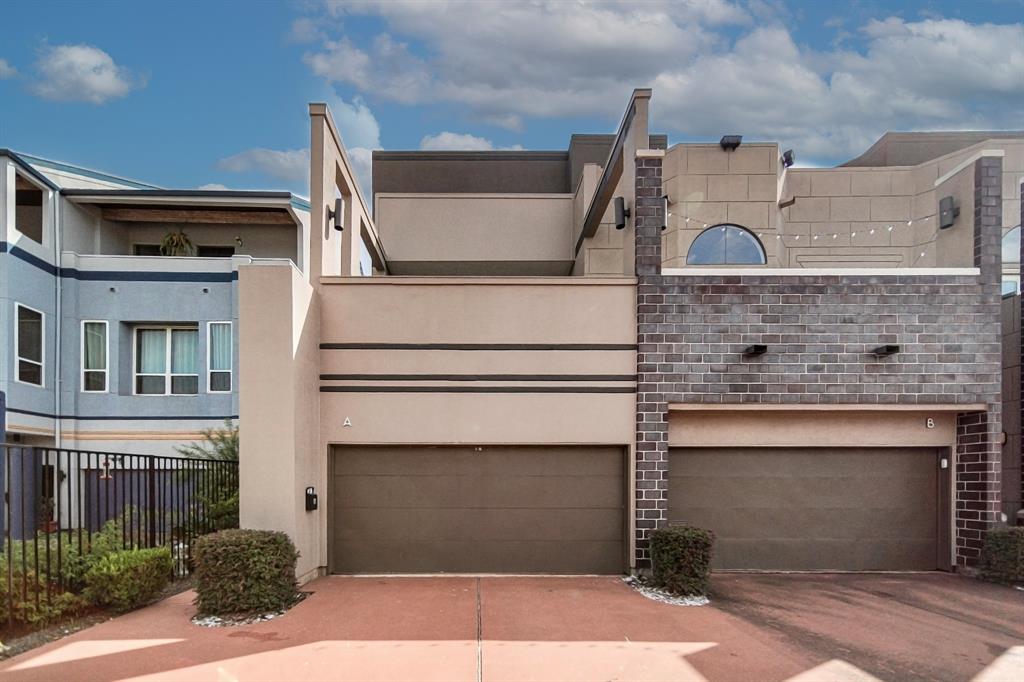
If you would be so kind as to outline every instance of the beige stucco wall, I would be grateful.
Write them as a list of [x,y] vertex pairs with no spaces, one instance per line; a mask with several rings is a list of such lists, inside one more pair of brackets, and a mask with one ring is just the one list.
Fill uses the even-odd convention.
[[[475,264],[505,264],[514,271],[516,264],[548,263],[551,275],[567,274],[573,260],[573,196],[568,194],[382,194],[376,194],[376,220],[381,237],[385,244],[392,272],[399,274],[419,274],[430,263],[451,263],[445,274],[463,274]],[[536,274],[524,269],[522,274]]]
[[669,445],[692,447],[848,447],[852,444],[862,447],[954,447],[956,412],[942,409],[912,411],[878,409],[872,411],[860,409],[809,410],[758,410],[675,409],[669,413]]
[[325,563],[320,541],[324,520],[321,513],[304,511],[304,492],[306,485],[321,489],[322,476],[318,451],[319,437],[317,380],[319,331],[319,312],[313,288],[296,268],[288,264],[258,264],[239,267],[239,385],[244,387],[239,399],[242,462],[240,469],[240,519],[242,527],[276,530],[288,533],[301,553],[297,573],[304,580]]
[[717,144],[690,144],[673,146],[666,153],[663,169],[664,188],[670,203],[666,229],[663,234],[662,255],[664,267],[685,267],[687,253],[694,239],[709,225],[732,223],[742,225],[761,237],[770,266],[778,266],[774,236],[779,222],[779,212],[777,207],[779,158],[778,145],[771,143],[745,143],[733,151],[725,151]]
[[[619,344],[629,348],[620,350],[321,349],[320,374],[461,375],[636,375],[634,279],[628,278],[411,278],[326,279],[321,287],[323,343],[366,344]],[[460,382],[405,377],[385,380],[327,380],[323,386],[367,387],[367,392],[324,392],[320,394],[321,458],[326,476],[328,447],[335,444],[611,444],[633,451],[635,402],[632,380],[531,382],[513,380]],[[513,386],[618,387],[630,393],[519,393],[373,392],[379,386]],[[326,486],[321,486],[321,503],[325,503]]]
[[[668,228],[663,236],[663,267],[683,268],[690,245],[706,225],[730,222],[746,227],[761,238],[770,267],[972,267],[970,215],[973,208],[973,161],[983,154],[1003,156],[1003,227],[1008,230],[1019,223],[1020,184],[1024,179],[1024,140],[990,140],[912,167],[782,168],[776,144],[745,144],[733,152],[724,152],[716,145],[676,145],[667,152],[664,167],[665,189],[671,200]],[[958,198],[962,214],[955,228],[940,232],[937,228],[938,201],[948,194]],[[780,209],[777,203],[795,200],[793,204]]]

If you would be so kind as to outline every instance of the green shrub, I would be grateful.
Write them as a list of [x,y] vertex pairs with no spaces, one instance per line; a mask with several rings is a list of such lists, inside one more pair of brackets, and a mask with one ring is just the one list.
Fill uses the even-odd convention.
[[710,564],[714,539],[714,534],[708,530],[686,526],[673,526],[652,531],[650,535],[650,548],[652,560],[654,584],[678,595],[686,596],[707,594],[710,580]]
[[230,529],[203,536],[194,545],[196,604],[200,614],[225,616],[273,612],[286,608],[293,602],[296,594],[295,570],[298,553],[288,536],[280,532]]
[[980,557],[979,567],[982,577],[994,581],[1007,583],[1016,582],[1024,582],[1024,527],[1003,527],[992,529],[987,533]]
[[148,549],[132,549],[112,552],[93,562],[86,575],[83,596],[97,606],[108,606],[118,611],[126,611],[144,605],[158,596],[168,583],[172,572],[171,552],[167,547]]
[[[47,594],[47,582],[32,570],[22,572],[16,567],[13,577],[13,590],[9,593],[6,572],[0,573],[0,627],[6,626],[10,619],[14,624],[36,626],[45,625],[66,616],[72,616],[82,612],[88,607],[87,602],[75,594],[58,589],[56,585],[51,584]],[[11,598],[13,592],[13,605]]]

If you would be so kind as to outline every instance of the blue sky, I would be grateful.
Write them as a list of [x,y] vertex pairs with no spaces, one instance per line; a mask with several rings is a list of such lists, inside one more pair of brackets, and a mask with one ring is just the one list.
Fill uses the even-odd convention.
[[475,148],[564,149],[572,132],[612,132],[632,87],[654,87],[652,126],[676,141],[716,139],[723,133],[742,133],[749,139],[777,140],[794,148],[801,163],[832,164],[855,156],[887,129],[1024,128],[1024,0],[976,0],[972,2],[784,2],[780,0],[694,0],[690,2],[339,2],[306,0],[291,2],[192,2],[10,3],[0,27],[0,146],[173,187],[285,188],[306,193],[309,100],[329,102],[366,185],[370,149]]

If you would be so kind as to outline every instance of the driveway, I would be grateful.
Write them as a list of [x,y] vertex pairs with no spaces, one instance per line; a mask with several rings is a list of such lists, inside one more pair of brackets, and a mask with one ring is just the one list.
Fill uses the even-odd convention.
[[312,595],[278,620],[232,628],[201,628],[188,622],[193,612],[190,592],[99,625],[17,657],[0,666],[5,680],[112,680],[174,680],[227,682],[234,680],[603,680],[898,680],[1021,680],[1024,670],[1024,592],[946,574],[882,575],[808,575],[716,574],[712,606],[675,607],[648,600],[613,577],[550,577],[322,578],[306,586]]

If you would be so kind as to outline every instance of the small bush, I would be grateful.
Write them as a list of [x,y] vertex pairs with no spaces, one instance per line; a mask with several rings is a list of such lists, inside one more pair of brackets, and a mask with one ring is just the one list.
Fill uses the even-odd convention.
[[990,580],[1007,583],[1018,582],[1024,582],[1024,527],[1002,527],[992,529],[987,533],[981,554],[979,565],[980,572],[983,577]]
[[650,548],[652,560],[654,584],[678,595],[685,596],[707,595],[710,577],[710,565],[714,535],[708,530],[686,526],[673,526],[652,531],[650,537]]
[[201,615],[227,616],[274,612],[285,609],[294,601],[296,594],[295,570],[298,553],[290,539],[283,532],[230,529],[200,537],[194,547],[196,598],[195,602]]
[[51,584],[48,597],[46,581],[31,570],[26,572],[16,571],[13,575],[13,605],[6,578],[6,572],[0,575],[0,629],[10,621],[18,625],[40,626],[46,625],[63,617],[75,615],[82,612],[88,607],[88,603],[77,595],[59,590],[56,586]]
[[83,595],[92,603],[99,606],[108,606],[118,611],[127,611],[146,604],[158,596],[168,583],[172,570],[171,552],[167,547],[148,549],[133,549],[112,552],[93,562],[85,577],[86,586]]

